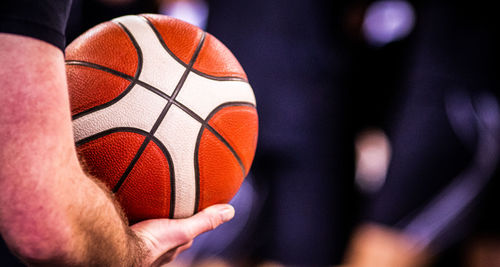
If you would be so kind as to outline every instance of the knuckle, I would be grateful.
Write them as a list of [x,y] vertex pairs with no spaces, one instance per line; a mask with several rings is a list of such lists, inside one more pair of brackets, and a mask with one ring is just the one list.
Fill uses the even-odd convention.
[[213,230],[219,225],[221,221],[220,216],[208,216],[207,219],[207,230]]
[[213,230],[219,226],[222,222],[222,218],[216,214],[213,214],[208,212],[202,211],[197,217],[189,226],[190,227],[185,227],[181,234],[183,235],[179,237],[183,240],[188,241],[194,238],[200,234],[207,231]]

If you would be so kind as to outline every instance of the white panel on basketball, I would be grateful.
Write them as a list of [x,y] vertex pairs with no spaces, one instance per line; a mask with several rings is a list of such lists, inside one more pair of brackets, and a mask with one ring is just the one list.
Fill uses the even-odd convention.
[[201,124],[185,112],[176,106],[172,105],[166,115],[156,132],[155,135],[165,146],[171,155],[174,167],[175,179],[175,201],[174,218],[186,217],[192,215],[195,207],[196,189],[196,185],[194,165],[194,156],[196,143],[198,134],[201,128]]
[[[176,99],[177,101],[186,106],[191,110],[204,119],[217,107],[222,104],[228,102],[247,102],[255,105],[255,97],[251,88],[247,82],[239,81],[221,81],[209,79],[201,76],[195,73],[191,72],[185,82]],[[204,101],[200,101],[201,98]]]
[[149,132],[153,126],[167,102],[168,101],[139,85],[135,85],[124,97],[109,107],[99,110],[73,120],[73,127],[76,142],[100,132],[119,127],[131,127],[140,129]]
[[161,44],[156,35],[144,18],[139,16],[125,16],[112,20],[116,23],[122,23],[131,33],[141,49],[143,57],[143,64],[139,79],[140,80],[153,86],[159,89],[168,95],[171,96],[186,68],[173,58],[164,48]]

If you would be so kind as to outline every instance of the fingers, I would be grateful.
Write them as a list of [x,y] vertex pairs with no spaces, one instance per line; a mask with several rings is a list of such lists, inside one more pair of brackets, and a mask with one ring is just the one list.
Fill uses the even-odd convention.
[[232,219],[235,213],[234,209],[231,205],[223,204],[220,204],[211,206],[189,218],[181,219],[158,219],[143,221],[131,226],[131,228],[143,242],[150,254],[151,262],[153,262],[152,266],[160,266],[172,260],[179,253],[190,247],[193,239],[197,236],[207,231],[215,229],[219,225]]
[[235,212],[233,207],[231,205],[223,204],[220,204],[211,206],[189,218],[181,219],[157,219],[144,221],[136,224],[131,227],[135,232],[152,243],[154,247],[163,247],[167,246],[174,247],[188,243],[198,235],[207,231],[212,230],[221,224],[228,221],[233,218]]
[[187,240],[191,240],[203,233],[214,229],[223,223],[228,221],[233,218],[235,213],[234,209],[231,205],[225,204],[217,204],[209,207],[189,218],[179,220],[175,221],[184,228]]

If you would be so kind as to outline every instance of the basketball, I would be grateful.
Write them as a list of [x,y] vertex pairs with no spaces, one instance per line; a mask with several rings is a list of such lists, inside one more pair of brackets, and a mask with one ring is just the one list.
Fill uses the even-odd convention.
[[238,190],[252,163],[257,143],[258,119],[253,91],[240,64],[229,50],[213,36],[188,23],[162,15],[144,14],[135,16],[125,16],[98,25],[81,35],[66,48],[66,67],[75,141],[79,155],[88,172],[102,181],[116,196],[130,222],[156,218],[182,218],[190,216],[210,205],[229,202]]

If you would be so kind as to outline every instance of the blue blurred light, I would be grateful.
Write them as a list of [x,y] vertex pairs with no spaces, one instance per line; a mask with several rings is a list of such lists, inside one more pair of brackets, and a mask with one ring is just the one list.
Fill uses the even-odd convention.
[[410,3],[400,0],[390,0],[386,1],[378,1],[371,4],[366,12],[362,28],[366,41],[370,44],[374,46],[380,47],[394,41],[399,40],[407,36],[413,29],[415,22],[415,13],[413,8]]
[[163,5],[160,8],[160,13],[182,20],[190,23],[203,29],[206,27],[207,20],[209,11],[208,6],[206,2],[201,0],[195,0],[191,1],[173,1]]

